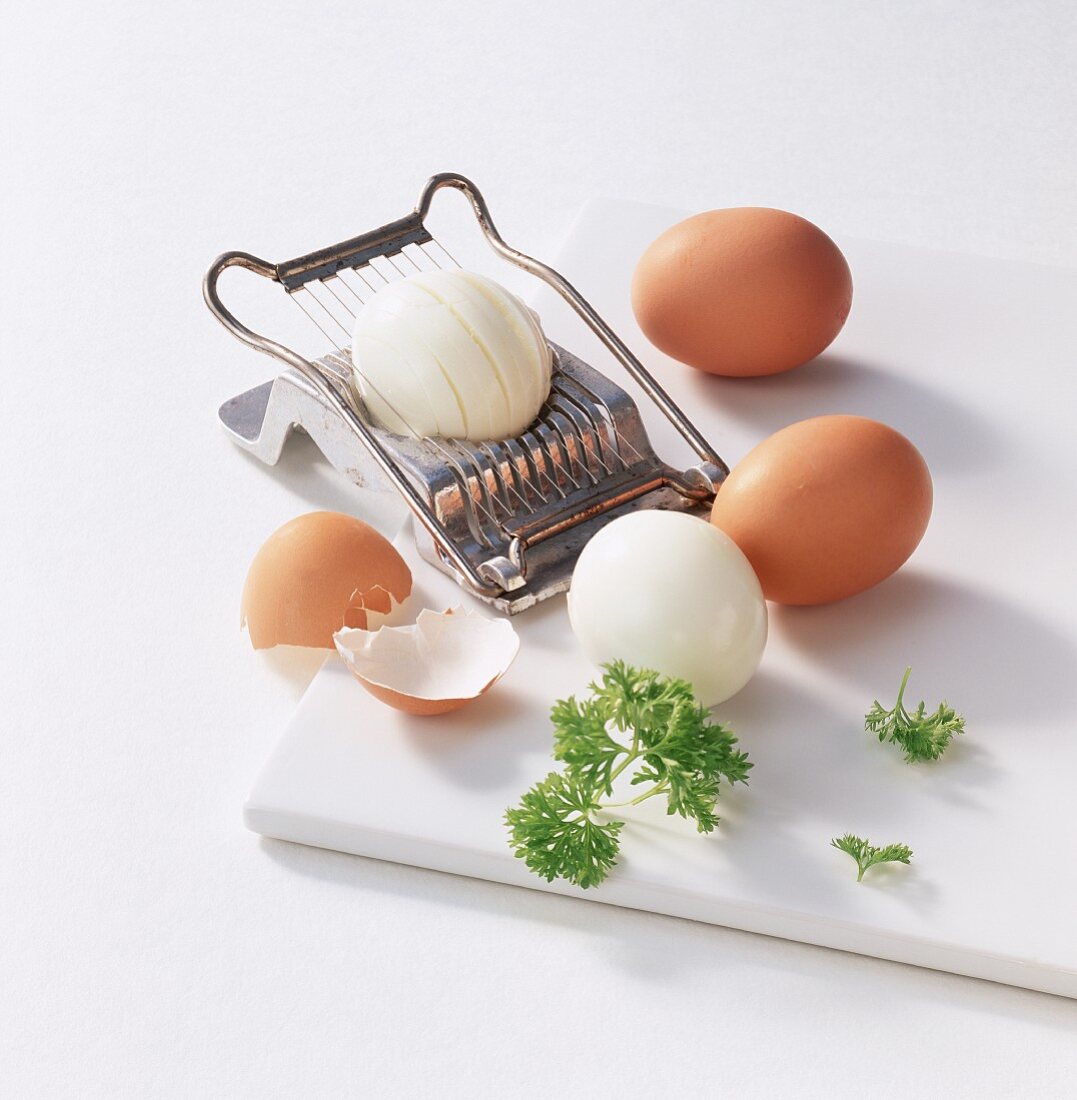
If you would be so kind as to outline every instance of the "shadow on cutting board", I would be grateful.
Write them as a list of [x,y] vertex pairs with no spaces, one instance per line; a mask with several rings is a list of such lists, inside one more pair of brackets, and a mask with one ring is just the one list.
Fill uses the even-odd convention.
[[[737,731],[754,764],[748,785],[723,791],[719,803],[721,845],[713,848],[715,859],[778,906],[787,904],[789,893],[816,900],[841,898],[847,911],[859,911],[860,892],[848,893],[844,856],[828,851],[828,838],[844,830],[833,816],[833,807],[841,806],[841,823],[873,821],[883,807],[892,817],[914,815],[924,785],[892,781],[906,767],[894,753],[858,752],[866,739],[858,716],[830,707],[803,687],[763,669],[736,697],[718,708],[717,717]],[[864,889],[884,884],[889,898],[928,918],[939,902],[939,889],[924,867],[902,867],[900,875],[884,875],[876,868],[876,880]],[[991,764],[977,777],[961,776],[962,786],[993,782],[998,770]],[[821,862],[834,862],[834,874],[821,871]],[[928,783],[929,788],[950,790],[952,784]],[[849,782],[850,766],[857,768],[855,781]]]
[[728,417],[751,426],[759,440],[799,420],[835,413],[854,414],[880,420],[907,434],[922,452],[934,473],[981,473],[1005,459],[1005,437],[1000,428],[969,407],[899,371],[828,352],[788,373],[758,378],[725,378],[689,371],[681,386],[695,397],[692,406],[712,409],[714,417]]
[[[1024,729],[1028,717],[1057,714],[1069,709],[1068,693],[1076,658],[1070,641],[1032,612],[1001,594],[912,570],[900,572],[879,586],[854,598],[817,608],[771,607],[771,626],[806,659],[849,681],[863,694],[866,708],[874,698],[892,706],[903,667],[913,665],[908,701],[948,699],[972,723],[977,720],[1000,720]],[[974,762],[966,757],[963,767]]]

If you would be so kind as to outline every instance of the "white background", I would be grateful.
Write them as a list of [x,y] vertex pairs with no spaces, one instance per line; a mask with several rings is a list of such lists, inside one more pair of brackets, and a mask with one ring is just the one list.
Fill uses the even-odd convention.
[[238,594],[249,557],[270,529],[309,506],[364,510],[364,501],[300,445],[272,472],[238,455],[215,426],[215,406],[272,369],[225,336],[200,303],[199,276],[216,252],[236,246],[279,260],[403,214],[431,171],[461,170],[481,185],[510,241],[549,256],[580,203],[599,193],[694,208],[748,203],[792,208],[834,232],[1071,265],[1077,241],[1073,59],[1077,32],[1070,4],[476,4],[204,4],[5,6],[0,61],[0,364],[4,377],[0,638],[0,1092],[13,1096],[536,1096],[540,1095],[1059,1096],[1071,1094],[1077,1066],[1077,1003],[711,928],[254,839],[238,822],[246,787],[314,666],[252,655],[237,627]]

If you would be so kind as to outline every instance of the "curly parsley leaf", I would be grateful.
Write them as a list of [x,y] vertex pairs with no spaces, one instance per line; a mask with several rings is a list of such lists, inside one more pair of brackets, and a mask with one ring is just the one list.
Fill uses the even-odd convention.
[[894,862],[909,864],[913,854],[910,848],[903,844],[891,844],[884,847],[873,847],[869,842],[850,833],[831,840],[831,846],[847,854],[854,859],[858,868],[857,882],[862,881],[865,873],[870,867],[883,863]]
[[901,682],[895,706],[888,711],[877,699],[865,717],[866,732],[877,734],[879,742],[888,741],[901,746],[906,762],[937,760],[946,750],[954,736],[963,733],[966,720],[945,702],[940,703],[936,711],[928,715],[926,705],[922,700],[911,713],[904,707],[903,698],[912,667],[907,667]]
[[[711,833],[719,822],[716,807],[721,782],[746,782],[751,764],[730,730],[711,719],[707,710],[696,702],[689,683],[616,662],[605,666],[602,681],[590,685],[591,697],[580,701],[573,697],[556,702],[550,714],[554,727],[554,757],[566,765],[564,773],[552,773],[524,796],[519,807],[506,813],[511,845],[533,870],[547,878],[561,877],[584,887],[599,883],[615,863],[623,822],[596,823],[594,813],[636,803],[664,794],[668,812],[695,821],[698,832]],[[629,786],[650,785],[640,794],[624,803],[604,803],[599,800],[612,795],[614,782],[631,767]]]
[[566,762],[579,779],[595,790],[607,795],[611,792],[614,769],[619,756],[626,754],[627,749],[610,735],[607,728],[610,721],[609,708],[599,699],[589,699],[578,703],[574,696],[554,703],[551,713],[551,720],[554,726],[553,758]]
[[510,844],[531,870],[549,881],[561,877],[585,889],[601,882],[615,863],[620,844],[619,835],[624,823],[620,821],[596,822],[592,815],[600,808],[594,798],[594,788],[578,778],[553,772],[523,795],[519,807],[506,811],[505,822],[510,830]]
[[658,785],[654,793],[667,793],[667,813],[695,820],[698,832],[712,832],[719,820],[715,810],[722,778],[730,783],[745,782],[751,766],[746,753],[736,750],[737,739],[726,727],[710,721],[707,710],[696,703],[687,684],[681,681],[669,681],[677,688],[678,696],[664,716],[662,729],[647,728],[641,737],[643,764],[631,778],[632,785],[651,782]]

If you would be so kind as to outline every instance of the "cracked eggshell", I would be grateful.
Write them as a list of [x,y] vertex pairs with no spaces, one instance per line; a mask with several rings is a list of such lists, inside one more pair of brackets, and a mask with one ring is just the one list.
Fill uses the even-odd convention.
[[344,628],[333,634],[336,647],[347,668],[372,695],[393,708],[415,716],[430,716],[454,711],[484,694],[505,674],[519,650],[519,637],[507,619],[492,619],[460,608],[437,612],[425,608],[410,626],[383,626],[378,629]]
[[333,649],[333,633],[343,626],[369,627],[387,617],[410,595],[413,580],[407,564],[391,543],[371,526],[352,516],[324,511],[299,516],[272,533],[257,553],[248,572],[241,600],[241,625],[246,625],[252,645],[257,649],[286,645]]

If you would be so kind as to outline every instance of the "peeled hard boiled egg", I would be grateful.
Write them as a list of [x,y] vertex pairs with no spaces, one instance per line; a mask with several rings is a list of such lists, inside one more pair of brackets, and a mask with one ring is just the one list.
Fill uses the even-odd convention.
[[691,682],[700,703],[708,707],[729,698],[746,684],[758,666],[767,637],[767,611],[760,585],[747,559],[734,542],[704,520],[684,513],[645,510],[619,517],[595,534],[583,549],[575,568],[567,602],[572,628],[587,657],[597,665],[617,659]]
[[661,350],[681,362],[710,373],[729,376],[758,376],[784,372],[819,355],[840,331],[851,308],[852,282],[848,265],[834,242],[813,223],[786,211],[764,208],[733,208],[702,213],[674,225],[654,241],[639,260],[632,283],[632,306],[643,333]]
[[372,527],[353,516],[323,511],[299,516],[275,531],[260,548],[248,571],[241,602],[241,625],[246,624],[252,645],[257,649],[288,645],[333,649],[335,632],[344,626],[365,628],[386,617],[411,593],[412,579],[408,565],[390,542]]
[[829,415],[793,423],[760,443],[738,463],[717,493],[711,521],[734,540],[752,564],[768,599],[785,604],[821,604],[856,594],[884,580],[904,563],[922,539],[932,511],[932,480],[924,459],[908,439],[883,423],[855,415]]
[[499,440],[519,434],[535,419],[551,388],[552,355],[535,315],[516,297],[491,279],[463,271],[423,272],[382,287],[362,309],[356,321],[351,352],[357,386],[370,413],[389,431],[410,436],[435,436],[476,440]]

